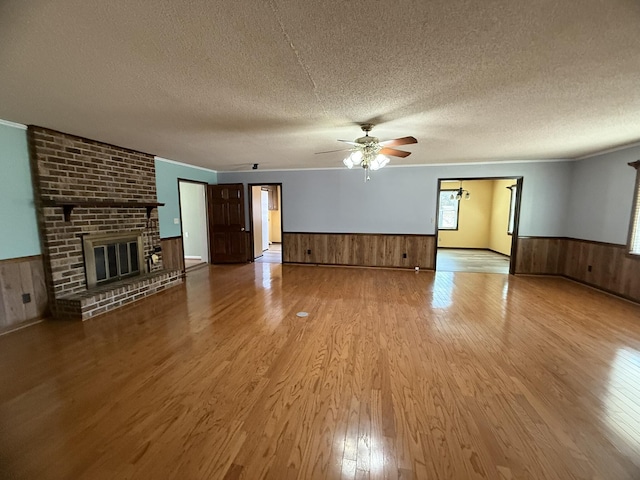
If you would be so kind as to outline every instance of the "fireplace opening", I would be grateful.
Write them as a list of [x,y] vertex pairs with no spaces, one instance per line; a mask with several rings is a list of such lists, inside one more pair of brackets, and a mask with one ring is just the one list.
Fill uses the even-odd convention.
[[134,231],[114,234],[85,236],[83,239],[85,270],[88,288],[112,282],[144,273],[142,234]]
[[97,284],[110,281],[139,273],[139,260],[137,250],[137,242],[121,242],[116,244],[101,245],[94,248],[94,254],[96,269]]

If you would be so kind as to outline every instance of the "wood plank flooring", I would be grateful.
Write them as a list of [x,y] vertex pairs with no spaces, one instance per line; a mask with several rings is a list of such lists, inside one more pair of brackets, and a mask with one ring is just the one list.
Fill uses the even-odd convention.
[[257,263],[282,263],[282,245],[278,243],[272,243],[267,250],[263,251],[263,255],[253,260]]
[[[185,285],[84,323],[46,322],[0,337],[0,478],[23,479],[457,479],[640,479],[640,307],[561,278],[521,277],[473,273],[417,272],[255,263],[204,268],[191,272]],[[300,310],[310,313],[305,319],[295,316]]]
[[201,266],[207,264],[201,259],[189,259],[185,258],[184,260],[185,268],[188,269],[192,269],[192,268]]
[[451,272],[472,272],[495,273],[508,274],[510,258],[490,250],[472,249],[461,249],[439,248],[437,252],[436,267],[436,271]]

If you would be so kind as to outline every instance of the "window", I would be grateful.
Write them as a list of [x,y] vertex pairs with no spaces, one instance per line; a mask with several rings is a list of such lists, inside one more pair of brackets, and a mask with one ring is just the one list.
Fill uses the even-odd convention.
[[635,192],[632,210],[632,214],[630,226],[629,238],[628,253],[632,255],[640,255],[640,160],[628,164],[637,169],[636,176],[636,181]]
[[459,201],[454,197],[458,190],[440,190],[439,203],[438,229],[443,230],[458,230],[459,206]]
[[511,190],[510,207],[509,212],[508,229],[507,234],[512,235],[514,230],[515,220],[516,201],[517,193],[517,185],[513,185],[507,188]]

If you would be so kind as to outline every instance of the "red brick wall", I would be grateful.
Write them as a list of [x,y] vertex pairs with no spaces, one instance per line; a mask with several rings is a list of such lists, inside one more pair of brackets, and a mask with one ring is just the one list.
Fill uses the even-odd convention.
[[[71,202],[81,200],[144,202],[156,202],[154,156],[39,127],[31,126],[28,130],[32,167],[49,294],[51,300],[86,290],[82,245],[82,235],[89,234],[143,230],[145,257],[160,245],[157,209],[152,210],[151,220],[147,221],[145,208],[76,207],[73,211],[69,222],[65,221],[62,207],[45,206],[47,202],[54,201]],[[162,270],[161,262],[153,267],[152,271]]]
[[32,150],[36,157],[40,192],[42,198],[66,200],[83,199],[142,201],[156,202],[154,156],[38,127],[28,127]]

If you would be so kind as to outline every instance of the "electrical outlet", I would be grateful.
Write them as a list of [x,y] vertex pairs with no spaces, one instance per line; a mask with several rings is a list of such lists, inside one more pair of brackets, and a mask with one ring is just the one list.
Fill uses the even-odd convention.
[[407,257],[407,253],[403,253],[402,258],[406,259]]
[[180,224],[180,222],[179,218],[174,218],[173,220],[174,224]]
[[308,249],[307,252],[308,255],[312,254],[311,253],[311,249]]
[[22,294],[22,300],[23,304],[26,304],[31,302],[31,297],[30,293],[24,293],[26,294]]
[[592,272],[592,265],[588,265],[587,270],[589,271],[587,272]]

